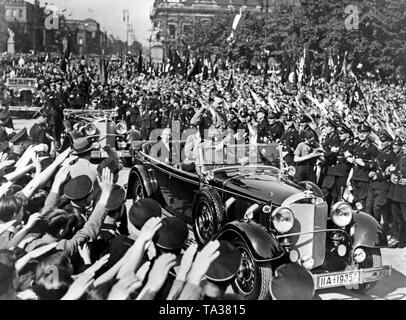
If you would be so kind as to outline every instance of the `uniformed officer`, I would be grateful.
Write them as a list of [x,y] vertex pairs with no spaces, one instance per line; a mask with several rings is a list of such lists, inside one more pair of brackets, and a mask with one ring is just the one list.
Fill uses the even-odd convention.
[[391,201],[391,212],[393,217],[392,226],[393,238],[398,241],[400,246],[404,246],[406,242],[405,240],[406,212],[406,141],[400,138],[397,138],[394,143],[394,150],[395,154],[399,146],[401,147],[401,151],[397,155],[397,162],[395,167],[390,170],[391,172],[390,180],[391,184],[388,197]]
[[283,123],[280,118],[281,118],[281,114],[277,112],[271,112],[268,118],[269,124],[269,133],[270,131],[269,138],[269,142],[274,143],[280,143],[284,134],[285,130],[284,124]]
[[270,130],[268,121],[267,116],[267,112],[264,108],[260,108],[257,112],[257,122],[258,120],[257,129],[257,143],[261,144],[269,142]]
[[294,153],[296,148],[299,143],[299,133],[297,129],[296,128],[295,123],[293,118],[290,114],[286,119],[286,129],[281,139],[282,145],[283,150],[284,160],[288,166],[293,166],[294,164]]
[[329,117],[326,127],[326,135],[322,145],[325,152],[323,161],[320,164],[320,175],[318,181],[318,185],[323,188],[323,181],[327,175],[334,176],[333,172],[333,168],[336,163],[336,157],[339,149],[340,141],[339,131],[338,129],[339,123],[333,119]]
[[382,143],[382,148],[379,152],[372,171],[368,174],[372,181],[370,182],[366,204],[365,212],[370,214],[375,217],[378,222],[381,222],[381,218],[383,218],[383,227],[386,234],[389,234],[389,221],[388,217],[389,209],[387,205],[388,201],[388,194],[390,187],[390,166],[396,164],[397,157],[393,150],[392,144],[393,140],[392,136],[385,130],[380,133],[379,137]]
[[327,202],[330,206],[340,200],[342,197],[352,165],[348,162],[348,158],[352,155],[353,149],[353,137],[354,139],[353,131],[348,126],[343,123],[339,123],[337,129],[339,137],[339,143],[338,147],[331,147],[330,154],[326,153],[324,158],[328,158],[331,168],[328,169],[327,174],[323,180],[322,189],[323,192],[326,197]]
[[364,124],[358,127],[358,141],[354,145],[353,154],[354,162],[352,171],[349,178],[353,191],[355,204],[358,210],[365,209],[370,179],[369,174],[374,166],[374,161],[377,157],[378,153],[378,149],[370,142],[368,138],[371,132],[371,128],[367,125]]

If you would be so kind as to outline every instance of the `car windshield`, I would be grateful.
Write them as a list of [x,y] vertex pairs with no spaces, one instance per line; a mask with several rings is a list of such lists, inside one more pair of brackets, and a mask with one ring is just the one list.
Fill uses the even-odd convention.
[[281,147],[277,144],[257,144],[253,145],[243,144],[223,145],[212,143],[203,143],[199,148],[199,163],[204,171],[228,167],[243,166],[247,167],[268,166],[272,166],[277,168],[281,168]]
[[38,84],[37,83],[36,79],[32,79],[16,78],[11,78],[13,79],[8,79],[8,80],[7,84],[10,86],[19,86],[34,87]]

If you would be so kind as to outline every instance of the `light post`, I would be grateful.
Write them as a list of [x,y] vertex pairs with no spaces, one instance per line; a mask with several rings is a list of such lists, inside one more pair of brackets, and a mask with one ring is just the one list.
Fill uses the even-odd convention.
[[129,11],[126,9],[124,9],[123,12],[123,20],[126,24],[126,46],[127,50],[126,50],[128,53],[129,41],[129,34],[130,24],[129,19],[130,21]]

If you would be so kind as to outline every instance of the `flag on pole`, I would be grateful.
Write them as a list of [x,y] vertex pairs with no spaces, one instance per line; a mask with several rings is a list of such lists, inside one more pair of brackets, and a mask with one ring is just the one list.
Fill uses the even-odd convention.
[[329,64],[329,58],[327,52],[325,53],[325,57],[322,69],[322,78],[326,80],[328,83],[330,75]]
[[193,77],[201,73],[202,71],[202,66],[201,59],[202,58],[198,57],[193,67],[189,73],[187,77],[187,80],[190,81],[194,78]]
[[240,10],[238,14],[237,13],[233,21],[231,34],[230,35],[227,39],[227,41],[231,44],[233,43],[234,39],[234,32],[237,28],[239,23],[242,16],[242,9],[240,6]]
[[137,71],[139,74],[143,72],[143,64],[142,51],[141,49],[139,55],[138,60]]
[[341,76],[347,76],[347,62],[346,60],[347,56],[347,52],[346,50],[343,58],[342,66],[341,71],[341,73],[340,71]]
[[303,55],[300,57],[298,65],[298,83],[302,83],[302,82],[304,79],[304,75],[306,59],[306,50],[304,47],[303,51]]
[[226,88],[226,90],[230,92],[231,91],[232,91],[234,87],[234,83],[233,70],[231,70],[230,76],[227,83]]

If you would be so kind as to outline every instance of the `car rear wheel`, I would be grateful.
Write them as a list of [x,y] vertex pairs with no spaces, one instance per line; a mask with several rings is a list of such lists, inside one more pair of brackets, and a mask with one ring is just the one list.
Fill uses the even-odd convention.
[[196,240],[200,245],[204,245],[209,242],[220,229],[225,221],[225,208],[221,197],[217,191],[205,188],[199,191],[193,210],[193,228]]
[[238,240],[233,243],[240,251],[242,255],[240,267],[233,284],[234,291],[248,300],[264,300],[270,297],[269,290],[269,284],[272,277],[272,269],[271,262],[259,263],[254,260],[250,249],[243,241]]
[[[367,256],[364,262],[360,263],[357,267],[357,269],[371,268],[380,267],[382,266],[382,258],[380,249],[376,248],[365,249]],[[360,284],[357,285],[352,288],[352,290],[360,293],[365,293],[369,291],[375,287],[378,282],[379,281],[374,281],[376,282],[371,282]]]

